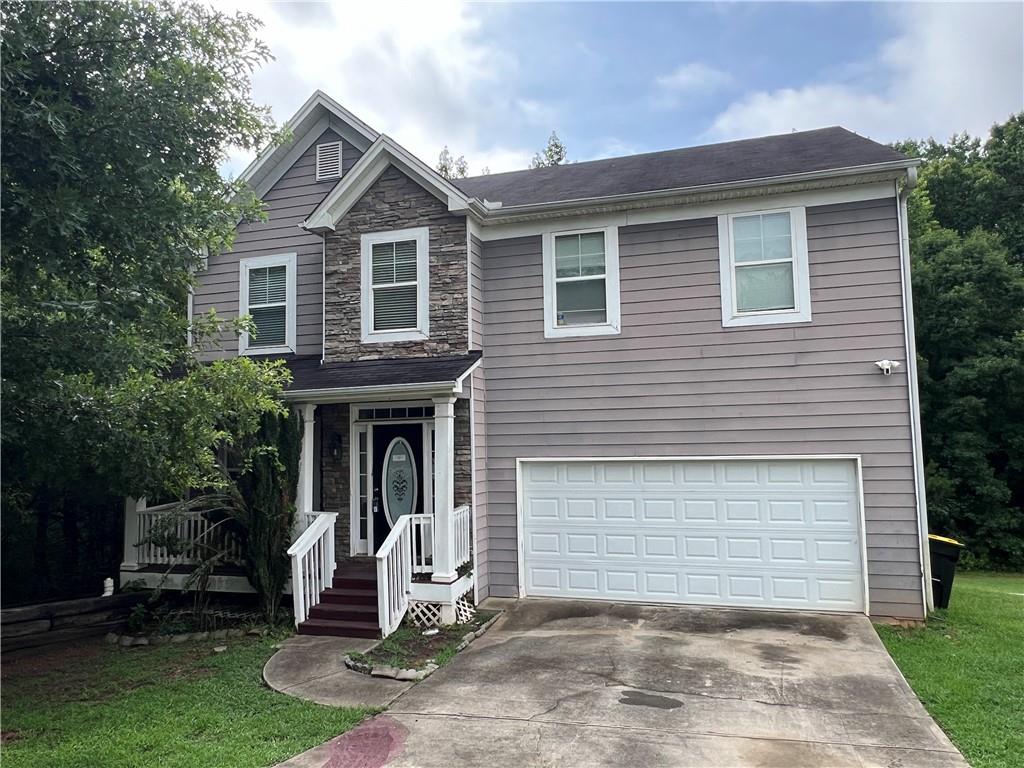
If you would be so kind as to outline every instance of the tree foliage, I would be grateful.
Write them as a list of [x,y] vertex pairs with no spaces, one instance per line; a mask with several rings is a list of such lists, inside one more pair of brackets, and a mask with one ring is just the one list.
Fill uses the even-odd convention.
[[[5,600],[27,584],[7,577],[24,571],[26,539],[34,550],[31,597],[93,589],[121,555],[113,548],[87,552],[89,564],[77,562],[91,531],[80,524],[118,513],[115,494],[174,495],[189,487],[217,481],[209,448],[258,430],[263,413],[278,411],[277,397],[288,375],[282,367],[241,359],[200,367],[195,352],[225,324],[212,315],[196,319],[189,345],[184,305],[203,252],[228,246],[239,218],[260,215],[255,202],[218,173],[229,147],[257,148],[274,136],[268,112],[251,101],[250,75],[269,53],[255,38],[257,19],[189,3],[93,2],[8,2],[3,9],[0,109],[3,238],[0,247],[0,297],[3,303],[2,434]],[[48,573],[52,562],[60,562],[60,573]]]
[[463,154],[455,158],[446,145],[439,155],[438,163],[436,168],[440,175],[449,180],[465,178],[468,176],[468,163]]
[[558,137],[556,132],[553,130],[543,151],[535,154],[530,164],[530,168],[534,169],[561,165],[565,162],[567,154],[567,149],[563,142]]
[[920,182],[908,200],[913,264],[912,268],[930,523],[935,531],[963,537],[977,561],[990,566],[1024,567],[1024,261],[1018,239],[1024,215],[1020,185],[1024,144],[1021,114],[994,129],[987,143],[959,135],[946,146],[931,142],[903,142],[900,149],[926,158]]

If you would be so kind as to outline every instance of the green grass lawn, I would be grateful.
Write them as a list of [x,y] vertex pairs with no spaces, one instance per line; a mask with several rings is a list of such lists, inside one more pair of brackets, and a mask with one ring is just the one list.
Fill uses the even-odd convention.
[[877,629],[885,645],[928,711],[948,734],[974,768],[1018,768],[1024,764],[1024,574],[987,574],[961,573],[956,576],[949,609],[937,611],[923,628],[901,629],[878,625]]
[[[370,710],[328,708],[276,693],[262,684],[261,669],[274,650],[275,638],[248,637],[216,642],[201,642],[124,649],[93,641],[65,650],[38,655],[4,658],[2,698],[3,768],[190,768],[271,765],[325,741],[355,726]],[[212,648],[223,643],[229,650],[217,654]]]

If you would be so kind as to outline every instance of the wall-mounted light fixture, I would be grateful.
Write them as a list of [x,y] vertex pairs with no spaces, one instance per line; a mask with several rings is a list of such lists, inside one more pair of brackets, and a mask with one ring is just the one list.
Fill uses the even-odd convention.
[[328,441],[328,449],[332,458],[338,461],[341,457],[343,444],[341,435],[335,432],[330,434]]
[[885,376],[889,376],[897,368],[901,366],[900,362],[886,359],[875,362],[875,364]]

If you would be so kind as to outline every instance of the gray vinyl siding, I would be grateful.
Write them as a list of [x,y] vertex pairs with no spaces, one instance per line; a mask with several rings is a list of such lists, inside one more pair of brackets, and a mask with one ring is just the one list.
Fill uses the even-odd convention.
[[470,349],[480,350],[483,346],[483,269],[482,265],[483,251],[483,243],[476,235],[469,234],[469,285],[470,295],[469,310],[470,314],[469,321],[469,343]]
[[[486,396],[485,372],[482,364],[470,377],[469,385],[471,390],[473,415],[473,435],[474,479],[473,514],[475,527],[474,544],[476,548],[476,599],[481,600],[488,596],[488,572],[489,538],[487,508]],[[469,234],[469,288],[470,292],[469,311],[469,345],[471,349],[482,349],[484,340],[483,327],[483,243],[477,236]]]
[[[199,315],[214,307],[223,318],[237,318],[239,311],[239,260],[243,258],[296,252],[296,354],[322,354],[322,237],[302,230],[298,226],[338,181],[315,181],[315,153],[317,144],[341,139],[329,129],[284,173],[263,198],[267,217],[265,221],[239,223],[232,249],[209,257],[208,268],[197,276],[199,282],[193,298],[193,314]],[[222,348],[208,353],[207,358],[235,356],[238,351],[238,338],[232,334],[220,340]],[[343,141],[343,173],[348,171],[361,154],[354,146]]]
[[489,552],[487,558],[490,595],[517,595],[516,458],[792,454],[862,454],[870,599],[876,615],[921,617],[922,605],[906,364],[889,377],[880,376],[873,361],[906,359],[895,199],[887,199],[807,208],[809,260],[813,321],[809,324],[722,328],[717,230],[715,218],[620,227],[621,335],[570,339],[544,339],[541,237],[536,236],[484,242],[484,308]]
[[487,510],[488,490],[486,420],[486,399],[485,372],[482,365],[472,373],[469,382],[472,397],[473,455],[474,465],[473,522],[475,530],[474,541],[476,560],[476,581],[477,599],[482,600],[489,595],[488,564],[490,539]]

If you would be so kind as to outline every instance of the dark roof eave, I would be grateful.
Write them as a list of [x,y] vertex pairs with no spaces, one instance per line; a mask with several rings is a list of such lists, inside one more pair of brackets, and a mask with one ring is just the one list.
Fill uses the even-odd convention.
[[922,164],[919,158],[908,158],[889,162],[854,166],[843,168],[691,186],[604,196],[512,205],[488,208],[481,218],[484,223],[504,223],[508,221],[537,215],[572,214],[579,208],[620,207],[633,203],[637,204],[650,203],[665,199],[747,189],[755,190],[761,187],[809,182],[821,182],[831,179],[847,179],[854,177],[890,173],[898,175]]

